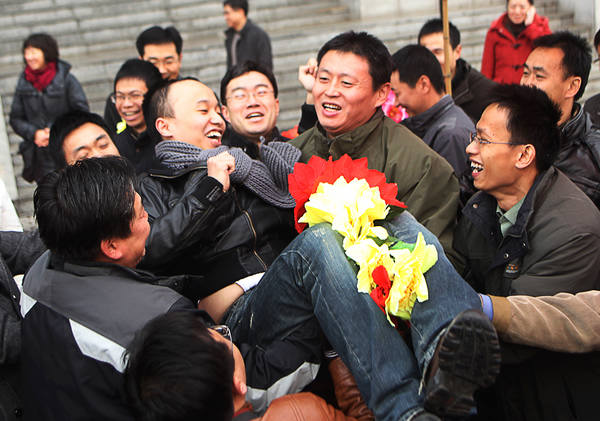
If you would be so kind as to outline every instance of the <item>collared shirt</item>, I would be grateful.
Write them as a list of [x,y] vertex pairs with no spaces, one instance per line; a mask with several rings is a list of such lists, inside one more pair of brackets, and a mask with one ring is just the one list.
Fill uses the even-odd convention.
[[518,214],[526,196],[522,196],[524,197],[512,207],[505,212],[497,204],[496,210],[496,214],[499,220],[501,232],[504,237],[507,230],[511,227],[516,223]]

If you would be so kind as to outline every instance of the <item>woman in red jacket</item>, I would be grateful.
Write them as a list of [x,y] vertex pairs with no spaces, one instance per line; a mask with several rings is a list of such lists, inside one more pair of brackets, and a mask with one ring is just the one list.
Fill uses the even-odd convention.
[[507,0],[507,11],[492,23],[486,37],[481,68],[481,73],[493,80],[500,83],[519,83],[523,72],[523,65],[532,49],[533,41],[537,38],[551,33],[547,18],[536,14],[533,0]]

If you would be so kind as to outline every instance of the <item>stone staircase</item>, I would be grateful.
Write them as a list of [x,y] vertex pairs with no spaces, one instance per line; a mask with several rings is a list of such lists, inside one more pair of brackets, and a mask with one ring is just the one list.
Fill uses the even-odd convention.
[[[195,76],[218,92],[220,80],[225,71],[224,30],[221,1],[177,0],[132,0],[125,2],[114,0],[2,0],[0,20],[0,93],[7,122],[16,82],[22,68],[21,42],[31,32],[44,31],[53,35],[58,41],[62,58],[73,64],[72,72],[82,84],[93,111],[102,114],[106,96],[112,89],[112,80],[123,60],[137,56],[134,44],[138,33],[152,25],[176,25],[184,38],[182,75]],[[368,31],[381,38],[392,52],[408,43],[416,42],[416,34],[423,23],[438,12],[400,16],[384,16],[376,19],[356,20],[342,0],[251,0],[249,16],[270,34],[274,56],[274,67],[279,86],[280,112],[279,127],[284,129],[293,126],[298,120],[304,93],[297,81],[297,67],[315,54],[321,45],[337,33],[351,29]],[[505,8],[505,0],[453,0],[450,4],[450,18],[461,31],[464,58],[479,68],[485,35],[490,24]],[[593,32],[590,28],[573,25],[573,13],[558,10],[558,0],[539,0],[536,4],[539,13],[548,16],[553,30],[569,29],[591,39]],[[33,187],[18,176],[19,198],[15,203],[26,227],[31,225]],[[8,127],[15,174],[21,174],[22,159],[16,152],[20,138]],[[594,67],[586,97],[600,91],[600,72]]]

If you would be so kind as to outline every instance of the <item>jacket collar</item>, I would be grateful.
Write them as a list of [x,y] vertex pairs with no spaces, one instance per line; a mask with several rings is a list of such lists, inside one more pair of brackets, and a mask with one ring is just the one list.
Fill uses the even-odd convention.
[[452,91],[455,104],[463,95],[470,99],[470,98],[474,97],[470,91],[469,86],[469,80],[468,76],[471,69],[471,65],[462,59],[457,59],[456,66],[455,75],[452,81]]
[[344,154],[348,154],[351,158],[356,158],[355,154],[360,151],[368,140],[371,134],[381,123],[385,116],[380,106],[368,121],[364,124],[349,132],[340,135],[331,139],[328,138],[325,131],[322,126],[318,122],[315,131],[319,155],[330,155],[336,160]]
[[404,120],[401,123],[411,130],[413,133],[422,138],[427,132],[431,126],[440,116],[442,114],[451,108],[455,104],[451,96],[446,94],[439,101],[426,111],[422,113]]
[[[248,17],[243,28],[239,31],[240,37],[242,37],[247,34],[247,33],[254,24],[253,23]],[[232,28],[231,27],[226,30],[225,31],[226,36],[231,38],[236,31]]]
[[580,104],[575,102],[573,105],[573,116],[561,126],[561,147],[563,148],[576,142],[576,140],[583,138],[590,128],[592,123],[590,118],[584,111]]
[[[511,256],[515,257],[526,253],[529,249],[529,243],[527,229],[534,214],[546,192],[556,177],[557,171],[553,166],[539,174],[528,192],[518,213],[516,223],[510,227],[502,239],[496,212],[497,200],[487,193],[480,191],[473,196],[462,210],[462,214],[472,222],[486,239],[490,234],[497,239],[498,244],[507,243],[507,247],[512,248]],[[505,263],[500,255],[494,259],[494,265]]]

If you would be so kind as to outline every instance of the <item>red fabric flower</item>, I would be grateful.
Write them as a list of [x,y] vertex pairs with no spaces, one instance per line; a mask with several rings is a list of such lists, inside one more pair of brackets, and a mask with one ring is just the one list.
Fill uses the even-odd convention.
[[342,175],[348,183],[354,178],[365,179],[370,186],[379,188],[381,198],[389,205],[402,208],[406,208],[403,202],[397,201],[397,185],[393,183],[387,183],[385,176],[382,172],[368,168],[367,158],[353,160],[345,153],[340,159],[333,161],[331,157],[326,161],[318,156],[311,157],[308,164],[296,163],[293,172],[288,176],[289,190],[296,202],[294,214],[296,229],[300,234],[307,224],[299,224],[298,220],[305,212],[304,205],[322,182],[332,184]]
[[385,303],[389,294],[392,285],[387,271],[384,266],[380,265],[373,270],[372,275],[374,281],[377,287],[372,290],[370,294],[371,297],[382,311],[385,313]]

